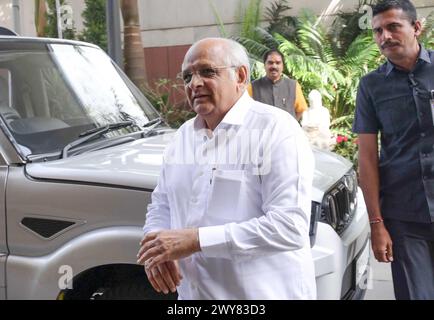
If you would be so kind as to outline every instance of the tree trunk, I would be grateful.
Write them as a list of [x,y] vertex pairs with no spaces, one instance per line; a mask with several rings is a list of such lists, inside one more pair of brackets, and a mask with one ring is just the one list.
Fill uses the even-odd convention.
[[36,32],[38,37],[44,37],[45,35],[45,30],[47,21],[46,20],[46,5],[45,0],[35,0],[35,20]]
[[131,80],[142,90],[146,82],[146,76],[145,63],[144,50],[141,38],[139,14],[138,9],[138,4],[137,0],[121,0],[121,9],[124,22],[124,47],[125,71]]

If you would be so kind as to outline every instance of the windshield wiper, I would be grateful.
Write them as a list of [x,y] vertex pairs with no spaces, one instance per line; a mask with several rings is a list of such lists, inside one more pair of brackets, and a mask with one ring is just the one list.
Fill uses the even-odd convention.
[[145,130],[143,134],[142,133],[142,138],[148,137],[157,131],[154,129],[163,123],[165,123],[164,119],[160,117],[158,117],[146,123],[143,127]]
[[157,126],[164,122],[164,119],[160,117],[158,117],[154,119],[149,121],[145,124],[144,123],[143,128],[145,128],[155,125]]
[[[109,131],[121,128],[127,127],[133,125],[133,121],[125,121],[121,122],[113,123],[103,126],[101,126],[91,129],[87,130],[79,134],[79,137],[84,137],[94,133],[98,132],[102,130],[109,129]],[[104,133],[108,132],[106,131],[102,132]]]
[[88,141],[94,139],[92,138],[98,137],[108,132],[122,128],[134,125],[136,124],[132,121],[125,121],[123,122],[113,123],[105,126],[99,127],[94,128],[83,132],[79,135],[80,138],[70,143],[63,148],[62,153],[62,158],[67,158],[69,150]]

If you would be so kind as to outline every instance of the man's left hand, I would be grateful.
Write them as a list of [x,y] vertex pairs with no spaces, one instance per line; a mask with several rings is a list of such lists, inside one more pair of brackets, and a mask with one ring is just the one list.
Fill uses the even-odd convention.
[[182,278],[177,261],[171,261],[160,264],[154,268],[150,269],[145,265],[145,271],[149,281],[153,288],[158,292],[162,292],[168,294],[170,289],[171,292],[176,292],[176,287],[180,285]]
[[187,257],[196,252],[200,251],[200,247],[198,235],[198,229],[182,229],[180,230],[164,230],[156,232],[151,232],[145,235],[140,244],[140,249],[137,256],[138,258],[137,264],[144,264],[146,261],[147,268],[151,269],[159,264],[169,261],[181,259]]

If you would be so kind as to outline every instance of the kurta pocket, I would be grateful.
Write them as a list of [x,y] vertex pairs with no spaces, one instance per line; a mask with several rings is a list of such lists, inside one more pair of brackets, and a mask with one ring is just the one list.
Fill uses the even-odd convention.
[[222,170],[218,169],[213,172],[212,182],[212,186],[207,208],[207,211],[204,217],[208,225],[217,225],[232,222],[238,222],[243,220],[243,216],[238,211],[240,196],[245,177],[244,176],[244,170]]

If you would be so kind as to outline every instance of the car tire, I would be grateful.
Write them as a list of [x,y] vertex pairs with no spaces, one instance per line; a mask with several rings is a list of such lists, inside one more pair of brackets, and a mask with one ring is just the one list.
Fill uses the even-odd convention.
[[166,295],[165,294],[157,293],[148,283],[144,283],[142,277],[134,280],[130,280],[126,283],[121,283],[115,284],[111,286],[97,291],[93,296],[93,300],[177,300],[177,293],[170,293]]

